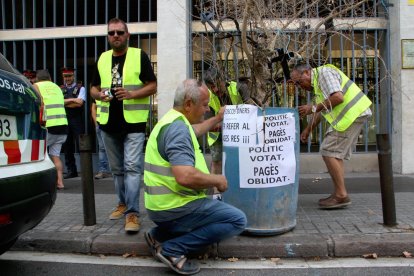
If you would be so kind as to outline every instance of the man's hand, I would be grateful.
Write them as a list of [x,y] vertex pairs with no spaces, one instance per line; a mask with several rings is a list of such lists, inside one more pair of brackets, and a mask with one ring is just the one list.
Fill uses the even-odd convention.
[[214,131],[213,129],[217,128],[218,126],[221,131],[221,123],[224,117],[224,115],[225,107],[221,107],[217,114],[215,116],[203,121],[203,122],[196,124],[192,124],[195,133],[198,138],[202,135],[203,135],[209,131]]
[[77,108],[82,107],[84,103],[83,99],[79,98],[68,98],[70,99],[65,99],[64,102],[65,107],[72,108]]
[[210,131],[221,132],[222,123],[224,116],[225,106],[223,107],[221,107],[216,116],[217,119],[221,121],[215,125],[215,126],[210,129]]
[[227,180],[225,176],[223,175],[216,175],[220,178],[218,180],[218,184],[216,186],[217,190],[221,193],[225,192],[227,190],[228,186]]
[[107,89],[103,89],[105,90],[100,90],[98,95],[99,95],[98,101],[99,100],[104,102],[108,102],[112,100],[113,96],[113,94],[111,98],[108,94],[107,94],[109,90]]
[[312,105],[300,105],[302,106],[298,106],[298,110],[299,112],[300,118],[304,118],[307,114],[308,115],[312,113]]
[[301,142],[306,143],[310,133],[310,130],[307,126],[302,132],[300,136],[300,138]]
[[219,192],[223,192],[227,190],[227,178],[223,175],[204,173],[192,166],[184,165],[176,165],[171,167],[172,172],[175,178],[177,183],[185,187],[197,190],[204,189],[213,188],[211,187],[216,187]]
[[116,98],[121,101],[123,100],[132,99],[133,97],[132,93],[124,88],[122,87],[116,87],[118,88],[113,88],[114,93]]
[[220,119],[221,122],[224,118],[224,116],[225,106],[224,106],[222,107],[221,107],[216,116]]

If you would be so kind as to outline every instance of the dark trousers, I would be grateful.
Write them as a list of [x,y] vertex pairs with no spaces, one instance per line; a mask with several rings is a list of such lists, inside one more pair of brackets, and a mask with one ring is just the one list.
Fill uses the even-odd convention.
[[77,169],[76,162],[74,154],[75,152],[79,152],[79,135],[83,133],[84,133],[84,128],[82,122],[79,120],[70,120],[69,118],[68,123],[68,133],[66,141],[63,146],[64,150],[63,151],[65,155],[65,163],[67,171],[67,173],[71,174],[75,174],[77,173]]

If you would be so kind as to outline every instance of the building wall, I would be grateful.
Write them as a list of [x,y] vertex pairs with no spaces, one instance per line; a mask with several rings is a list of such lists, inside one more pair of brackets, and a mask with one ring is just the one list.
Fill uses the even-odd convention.
[[158,109],[158,118],[160,118],[173,106],[174,93],[178,83],[189,77],[188,71],[190,58],[189,53],[189,45],[188,41],[189,33],[189,23],[187,10],[185,8],[188,1],[184,0],[165,0],[162,5],[158,5],[158,18],[162,19],[157,22],[157,34],[158,43],[157,49],[158,87],[157,91]]
[[414,20],[411,19],[414,12],[414,4],[409,4],[410,1],[399,1],[395,0],[390,2],[393,6],[389,7],[390,15],[390,32],[391,36],[390,43],[391,66],[392,72],[392,97],[393,119],[392,144],[393,149],[392,153],[393,163],[393,169],[395,173],[409,174],[414,173],[414,117],[412,113],[412,107],[414,103],[414,87],[413,83],[414,77],[414,69],[402,69],[402,65],[401,52],[402,54],[401,43],[401,39],[414,39]]

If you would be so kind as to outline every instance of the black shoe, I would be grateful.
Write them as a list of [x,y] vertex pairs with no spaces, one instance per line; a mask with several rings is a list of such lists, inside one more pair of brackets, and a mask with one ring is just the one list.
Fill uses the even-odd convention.
[[66,175],[62,178],[66,179],[78,177],[78,174],[74,172],[69,173],[65,174]]

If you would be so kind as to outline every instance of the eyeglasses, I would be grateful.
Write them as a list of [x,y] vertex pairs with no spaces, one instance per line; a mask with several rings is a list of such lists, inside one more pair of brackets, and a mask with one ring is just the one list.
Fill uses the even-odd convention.
[[125,31],[122,31],[116,30],[114,31],[108,31],[108,35],[110,36],[114,36],[116,34],[119,36],[121,36],[125,34]]

